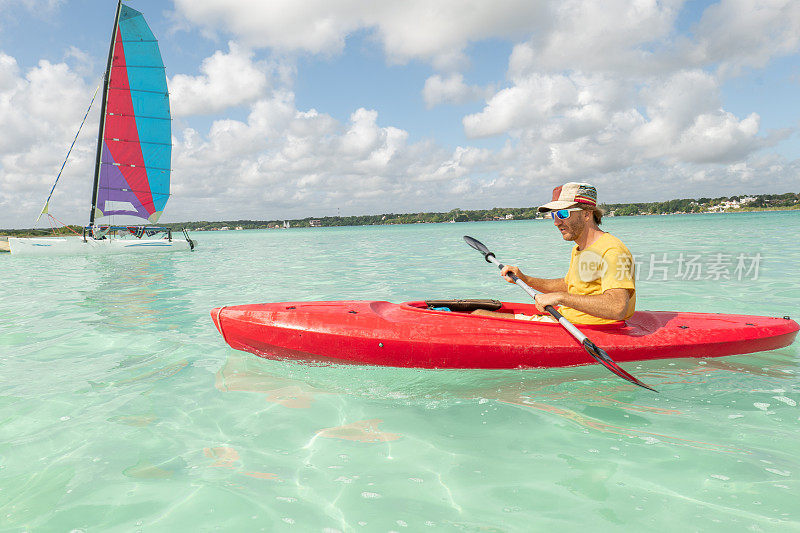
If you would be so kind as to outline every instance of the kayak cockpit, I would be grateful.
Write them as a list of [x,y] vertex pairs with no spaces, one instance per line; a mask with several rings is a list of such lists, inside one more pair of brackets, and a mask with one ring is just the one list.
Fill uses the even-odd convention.
[[432,300],[403,302],[400,306],[410,307],[414,309],[435,312],[448,312],[464,314],[470,314],[477,309],[481,309],[509,315],[508,318],[512,319],[518,314],[523,314],[528,316],[541,315],[534,304],[530,304],[510,302],[501,302],[497,300],[477,299],[453,299],[451,300]]

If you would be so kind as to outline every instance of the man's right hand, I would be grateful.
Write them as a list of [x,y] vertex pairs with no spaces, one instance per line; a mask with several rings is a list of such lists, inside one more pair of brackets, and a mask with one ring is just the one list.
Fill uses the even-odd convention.
[[516,282],[507,274],[512,273],[519,278],[524,280],[524,275],[518,267],[510,265],[505,265],[501,271],[501,275],[510,283],[514,283]]

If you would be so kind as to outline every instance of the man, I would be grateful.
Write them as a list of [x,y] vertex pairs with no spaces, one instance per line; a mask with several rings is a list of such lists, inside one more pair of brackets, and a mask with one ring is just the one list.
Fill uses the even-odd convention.
[[[552,201],[538,208],[538,212],[549,213],[565,241],[574,241],[568,272],[564,278],[552,279],[537,278],[523,274],[517,266],[505,266],[501,273],[509,282],[513,283],[508,274],[513,273],[534,289],[540,292],[535,299],[537,309],[545,315],[530,317],[516,314],[516,318],[539,320],[553,319],[544,309],[549,305],[560,307],[559,312],[571,322],[581,324],[607,324],[627,319],[633,314],[635,307],[635,287],[633,258],[626,246],[616,237],[599,229],[603,213],[597,206],[597,195],[595,187],[587,183],[576,183],[570,182],[554,189]],[[505,314],[485,311],[475,313],[490,316],[509,316]]]

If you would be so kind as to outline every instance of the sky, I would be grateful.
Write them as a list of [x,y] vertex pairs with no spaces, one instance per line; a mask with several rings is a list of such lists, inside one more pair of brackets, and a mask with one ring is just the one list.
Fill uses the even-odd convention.
[[[719,2],[667,0],[407,0],[403,2],[292,0],[132,0],[126,4],[142,12],[159,41],[167,73],[173,119],[172,194],[161,221],[270,220],[329,216],[534,206],[549,201],[552,188],[570,180],[596,184],[600,202],[615,203],[800,191],[800,3],[795,0],[723,0]],[[0,228],[33,228],[105,68],[116,0],[0,0]],[[63,223],[87,224],[100,108],[95,102],[50,202],[50,213]]]

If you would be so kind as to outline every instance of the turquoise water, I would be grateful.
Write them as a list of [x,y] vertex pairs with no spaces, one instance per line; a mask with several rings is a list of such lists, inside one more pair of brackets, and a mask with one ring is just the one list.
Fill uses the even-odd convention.
[[[311,365],[266,360],[228,348],[213,326],[208,312],[214,306],[273,301],[343,299],[494,298],[526,302],[527,294],[498,278],[497,271],[461,241],[466,233],[486,243],[504,263],[519,264],[527,273],[556,277],[566,269],[570,245],[545,221],[508,222],[194,233],[201,246],[193,253],[95,257],[26,258],[1,254],[0,389],[0,531],[550,531],[788,531],[800,529],[800,443],[800,343],[773,352],[705,360],[681,359],[625,364],[627,370],[659,390],[659,395],[630,385],[597,365],[566,369],[513,371],[447,371]],[[603,227],[620,237],[639,258],[638,308],[799,316],[800,212],[747,214],[609,218]]]

